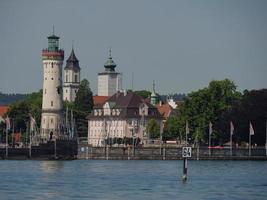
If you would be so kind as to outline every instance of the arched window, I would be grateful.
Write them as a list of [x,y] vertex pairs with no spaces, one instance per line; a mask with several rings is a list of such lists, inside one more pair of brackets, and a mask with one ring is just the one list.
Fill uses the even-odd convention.
[[75,81],[73,82],[78,82],[78,77],[76,73],[75,75]]
[[64,81],[68,82],[68,75],[66,75],[66,80]]

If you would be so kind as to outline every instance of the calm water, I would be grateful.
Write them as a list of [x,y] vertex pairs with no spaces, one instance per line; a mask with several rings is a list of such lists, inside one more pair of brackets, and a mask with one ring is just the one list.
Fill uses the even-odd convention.
[[76,161],[0,161],[0,199],[37,199],[41,200],[58,199],[121,199],[125,200],[132,199],[187,199],[191,200],[196,199],[243,199],[267,200],[267,161],[189,161],[189,180],[185,183],[181,182],[182,170],[182,161],[102,161],[78,160]]

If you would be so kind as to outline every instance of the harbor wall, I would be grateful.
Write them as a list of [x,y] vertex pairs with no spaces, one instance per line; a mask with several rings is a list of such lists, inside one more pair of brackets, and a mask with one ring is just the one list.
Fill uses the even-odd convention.
[[[144,147],[134,149],[130,147],[92,147],[85,145],[79,145],[78,152],[78,159],[114,160],[178,160],[182,159],[182,148],[180,147]],[[210,150],[206,147],[201,147],[199,148],[192,148],[192,154],[190,159],[209,160],[267,160],[266,151],[264,147],[262,148],[260,147],[251,149],[251,156],[249,156],[249,148],[238,148],[232,149],[232,156],[230,150],[231,149],[210,149]]]

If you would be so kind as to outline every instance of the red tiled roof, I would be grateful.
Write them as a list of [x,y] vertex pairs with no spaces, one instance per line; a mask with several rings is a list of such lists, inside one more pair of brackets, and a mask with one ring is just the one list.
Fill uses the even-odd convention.
[[156,105],[156,107],[161,115],[164,117],[162,118],[166,118],[164,119],[168,118],[172,110],[172,107],[167,103],[165,104],[159,105],[161,104]]
[[2,118],[4,114],[8,111],[9,107],[10,106],[0,106],[0,115]]
[[94,106],[101,105],[105,103],[110,97],[111,96],[93,96],[93,98]]

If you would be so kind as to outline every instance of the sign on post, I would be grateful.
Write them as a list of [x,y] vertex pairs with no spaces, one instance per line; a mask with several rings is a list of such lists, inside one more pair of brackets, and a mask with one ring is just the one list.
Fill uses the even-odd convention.
[[182,157],[185,158],[190,158],[192,154],[192,148],[190,147],[183,147],[182,150]]

